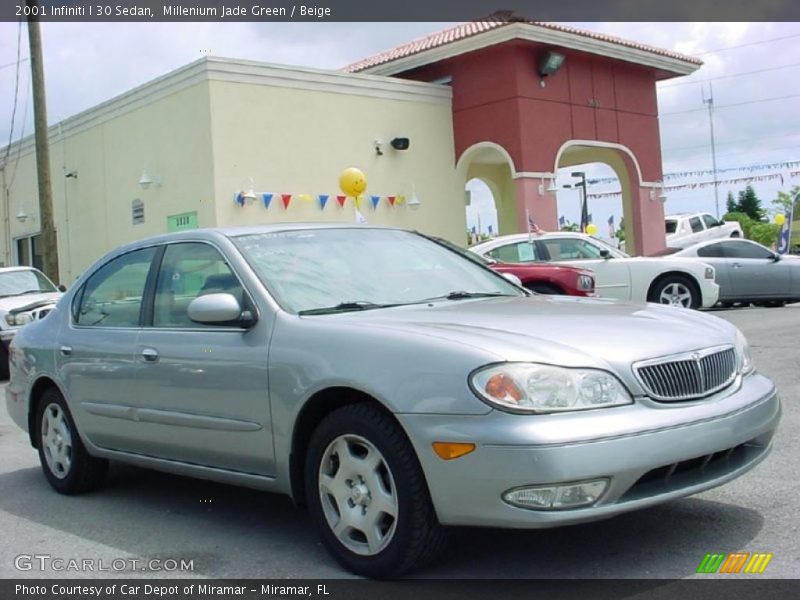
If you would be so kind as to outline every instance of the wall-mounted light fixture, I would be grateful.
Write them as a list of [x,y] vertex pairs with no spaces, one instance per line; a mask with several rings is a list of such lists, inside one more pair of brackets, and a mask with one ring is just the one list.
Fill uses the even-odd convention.
[[22,223],[26,222],[29,217],[28,216],[25,212],[24,209],[20,208],[16,216],[16,219],[21,223]]
[[413,210],[417,210],[420,206],[421,202],[418,197],[415,190],[413,190],[411,195],[406,202],[407,206]]
[[555,51],[549,50],[542,55],[538,63],[538,73],[540,76],[540,86],[545,88],[545,79],[547,76],[555,74],[561,67],[565,60],[565,56]]
[[145,169],[143,169],[142,174],[137,184],[144,190],[149,189],[151,185],[162,186],[161,178],[157,176],[151,177]]
[[65,176],[67,178],[72,178],[76,179],[78,178],[78,174],[77,170],[73,170],[73,171],[66,173]]
[[652,201],[657,199],[663,202],[667,201],[667,196],[664,184],[662,180],[656,183],[658,187],[654,187],[650,188],[649,196]]
[[258,200],[258,196],[255,191],[255,186],[253,177],[248,177],[245,182],[245,184],[241,193],[241,197],[244,202],[248,204],[253,204]]

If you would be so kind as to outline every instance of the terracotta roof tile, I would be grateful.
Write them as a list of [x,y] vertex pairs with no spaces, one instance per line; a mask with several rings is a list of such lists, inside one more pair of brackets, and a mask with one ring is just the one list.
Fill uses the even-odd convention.
[[502,12],[500,17],[493,15],[481,20],[463,23],[409,42],[348,65],[343,70],[349,72],[357,72],[436,48],[512,24],[520,23],[532,26],[581,36],[683,61],[699,65],[703,62],[693,57],[616,37],[555,23],[533,21],[516,17]]

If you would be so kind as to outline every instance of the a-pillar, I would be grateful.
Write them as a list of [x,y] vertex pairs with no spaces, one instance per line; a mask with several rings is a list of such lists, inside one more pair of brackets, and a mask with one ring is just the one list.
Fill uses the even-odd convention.
[[539,177],[516,177],[514,181],[516,193],[517,218],[518,232],[528,232],[528,214],[540,228],[546,231],[558,231],[558,214],[557,201],[555,194],[547,192],[547,188],[553,181]]

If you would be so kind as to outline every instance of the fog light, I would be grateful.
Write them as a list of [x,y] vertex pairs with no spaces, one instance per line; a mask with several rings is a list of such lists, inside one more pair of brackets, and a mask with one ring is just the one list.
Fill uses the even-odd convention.
[[601,479],[589,481],[549,486],[522,487],[507,491],[503,494],[503,498],[507,503],[524,508],[530,508],[543,510],[575,508],[592,504],[598,500],[607,488],[608,480]]

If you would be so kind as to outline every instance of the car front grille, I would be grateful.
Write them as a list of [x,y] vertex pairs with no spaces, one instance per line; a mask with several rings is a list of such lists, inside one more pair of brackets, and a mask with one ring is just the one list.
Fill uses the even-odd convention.
[[737,371],[737,358],[733,347],[719,347],[660,359],[641,362],[634,366],[634,370],[648,395],[657,401],[672,401],[689,400],[707,396],[728,386],[734,381]]

